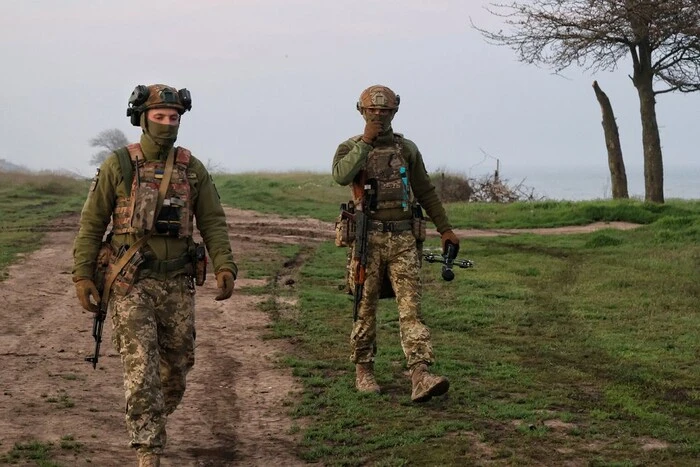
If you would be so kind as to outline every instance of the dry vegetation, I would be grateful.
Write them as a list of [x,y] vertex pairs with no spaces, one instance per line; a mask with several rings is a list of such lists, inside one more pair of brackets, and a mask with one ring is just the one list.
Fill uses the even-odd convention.
[[536,194],[533,188],[526,186],[522,182],[510,185],[509,180],[500,178],[497,172],[492,175],[485,175],[478,178],[471,178],[458,174],[440,170],[431,176],[440,199],[444,202],[484,202],[507,203],[518,201],[534,201],[543,199]]

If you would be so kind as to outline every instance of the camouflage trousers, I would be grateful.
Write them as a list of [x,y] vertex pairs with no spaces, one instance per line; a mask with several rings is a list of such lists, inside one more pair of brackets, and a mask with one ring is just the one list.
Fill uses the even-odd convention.
[[166,419],[177,407],[185,392],[187,374],[194,364],[195,323],[194,304],[194,290],[189,279],[183,275],[172,279],[162,280],[148,278],[138,281],[126,296],[113,296],[111,302],[113,333],[113,342],[120,355],[123,366],[126,407],[126,422],[131,447],[160,454],[166,443]]
[[422,284],[420,277],[421,257],[416,245],[416,241],[411,232],[370,232],[368,242],[368,259],[366,269],[366,278],[357,320],[354,324],[351,336],[351,360],[355,363],[372,363],[376,354],[376,313],[383,279],[386,273],[396,295],[396,301],[398,309],[401,345],[409,367],[419,362],[433,363],[434,359],[429,330],[422,321],[420,314]]

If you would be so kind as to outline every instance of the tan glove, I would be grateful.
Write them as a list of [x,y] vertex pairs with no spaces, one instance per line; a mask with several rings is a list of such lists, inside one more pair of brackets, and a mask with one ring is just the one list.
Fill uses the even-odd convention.
[[367,121],[365,127],[363,135],[361,140],[368,144],[372,144],[382,130],[383,126],[381,121]]
[[231,297],[233,293],[234,287],[234,279],[233,274],[230,270],[226,269],[221,269],[216,274],[217,286],[220,290],[220,293],[214,299],[218,301],[227,299]]
[[459,250],[459,240],[452,230],[445,230],[441,235],[441,243],[443,254],[446,253],[447,242],[451,243],[455,246],[456,250],[455,255]]
[[[99,311],[98,305],[101,300],[99,293],[92,279],[84,277],[78,277],[73,279],[75,283],[76,293],[82,307],[89,312],[96,313]],[[91,295],[95,303],[90,300]]]

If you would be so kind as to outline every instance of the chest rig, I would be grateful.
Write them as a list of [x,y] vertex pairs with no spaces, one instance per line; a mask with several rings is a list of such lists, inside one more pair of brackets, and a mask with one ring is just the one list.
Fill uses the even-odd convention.
[[118,234],[131,234],[142,235],[153,230],[153,235],[176,237],[191,237],[193,233],[193,215],[191,193],[187,170],[192,152],[182,147],[175,148],[176,152],[172,176],[158,218],[154,219],[158,201],[158,193],[165,168],[165,161],[157,160],[145,160],[139,143],[126,146],[134,170],[128,196],[118,196],[113,216],[113,233]]
[[[402,136],[394,134],[394,145],[384,146],[375,148],[369,153],[365,167],[366,175],[366,180],[376,180],[376,192],[371,210],[376,211],[384,209],[393,209],[400,208],[406,211],[411,209],[414,199],[409,180],[408,163],[402,154],[403,146]],[[355,203],[360,203],[356,198]]]

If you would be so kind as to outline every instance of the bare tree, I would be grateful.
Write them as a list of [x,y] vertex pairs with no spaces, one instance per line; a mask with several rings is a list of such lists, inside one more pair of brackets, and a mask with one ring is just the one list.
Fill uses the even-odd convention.
[[99,166],[114,151],[129,144],[128,140],[121,130],[114,128],[101,131],[98,135],[89,140],[90,147],[103,148],[103,149],[93,155],[90,161],[90,164]]
[[[630,57],[632,62],[631,80],[637,90],[640,106],[644,158],[645,196],[646,201],[663,203],[663,160],[656,111],[656,95],[675,91],[691,92],[700,90],[700,10],[696,0],[522,0],[506,4],[492,3],[488,11],[504,19],[509,31],[490,31],[476,27],[490,43],[512,47],[522,62],[547,65],[559,72],[573,64],[589,70],[615,70],[623,57]],[[654,84],[664,85],[662,89],[656,90]]]
[[601,108],[602,116],[602,123],[608,156],[608,162],[611,179],[613,199],[629,199],[626,172],[622,152],[618,128],[616,122],[612,105],[606,93],[600,87],[597,81],[593,81],[593,87],[594,91]]

